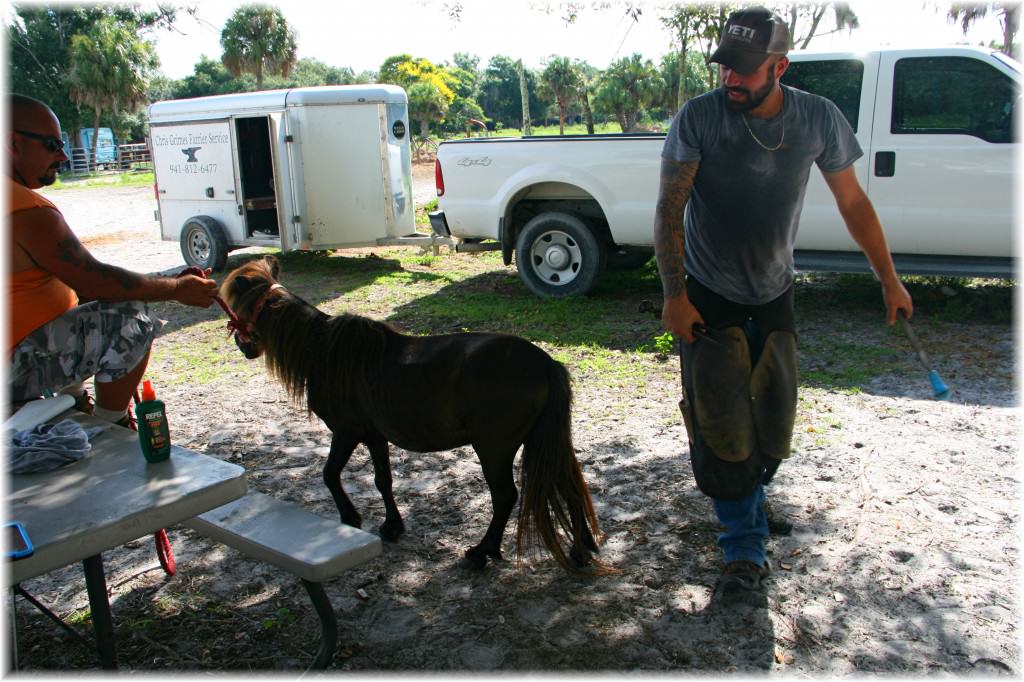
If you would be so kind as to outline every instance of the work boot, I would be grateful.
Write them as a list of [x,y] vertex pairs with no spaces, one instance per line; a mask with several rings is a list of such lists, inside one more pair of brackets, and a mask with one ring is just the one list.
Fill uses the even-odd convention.
[[724,595],[729,595],[745,591],[755,591],[761,589],[764,579],[771,573],[767,560],[763,566],[759,566],[753,562],[745,560],[738,560],[726,564],[718,584],[717,591]]

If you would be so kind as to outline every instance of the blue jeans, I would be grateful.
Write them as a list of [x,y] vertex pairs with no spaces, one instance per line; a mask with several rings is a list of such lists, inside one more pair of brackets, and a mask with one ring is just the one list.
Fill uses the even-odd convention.
[[760,566],[766,565],[765,541],[768,535],[768,526],[767,519],[763,506],[765,499],[763,486],[759,485],[750,495],[737,501],[724,501],[711,498],[718,519],[727,530],[719,535],[718,542],[724,553],[725,563],[742,560],[750,561]]

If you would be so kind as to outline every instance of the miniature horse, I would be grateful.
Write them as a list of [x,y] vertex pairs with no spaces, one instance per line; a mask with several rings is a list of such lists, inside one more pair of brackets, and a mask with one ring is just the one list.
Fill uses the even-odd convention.
[[512,462],[523,444],[522,497],[516,529],[517,559],[539,540],[563,567],[576,574],[589,563],[589,574],[604,574],[609,568],[592,557],[600,533],[590,494],[574,452],[571,437],[571,388],[567,370],[542,350],[519,336],[491,333],[462,333],[420,337],[404,335],[386,324],[355,315],[328,316],[276,283],[280,264],[271,256],[244,264],[226,276],[219,292],[241,322],[235,342],[249,360],[264,355],[269,372],[282,382],[292,399],[323,420],[334,435],[322,478],[334,498],[343,523],[359,528],[363,520],[340,485],[341,472],[359,443],[367,445],[374,465],[375,484],[383,498],[387,516],[379,532],[384,540],[396,540],[404,526],[392,493],[389,442],[413,452],[434,452],[471,444],[478,456],[492,498],[492,519],[481,542],[465,553],[471,567],[482,568],[489,558],[501,559],[501,540],[518,496]]

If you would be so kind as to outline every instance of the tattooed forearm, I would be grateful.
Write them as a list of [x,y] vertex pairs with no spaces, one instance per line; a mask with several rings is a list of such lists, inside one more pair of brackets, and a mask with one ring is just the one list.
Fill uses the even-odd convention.
[[76,238],[71,238],[60,241],[57,246],[58,256],[63,262],[105,279],[113,279],[123,290],[128,291],[138,287],[143,280],[141,275],[124,269],[102,263],[93,258]]
[[684,247],[685,243],[683,220],[686,206],[693,188],[695,178],[699,165],[698,161],[683,163],[662,159],[661,177],[658,201],[656,207],[654,227],[654,244],[657,263],[663,287],[663,291],[666,298],[682,295],[685,291]]

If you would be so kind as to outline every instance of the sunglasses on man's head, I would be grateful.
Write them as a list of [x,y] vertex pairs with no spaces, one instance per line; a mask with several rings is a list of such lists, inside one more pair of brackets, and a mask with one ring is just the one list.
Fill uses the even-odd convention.
[[64,145],[62,139],[57,137],[19,130],[14,130],[15,133],[32,139],[39,140],[49,152],[54,153],[63,149]]

